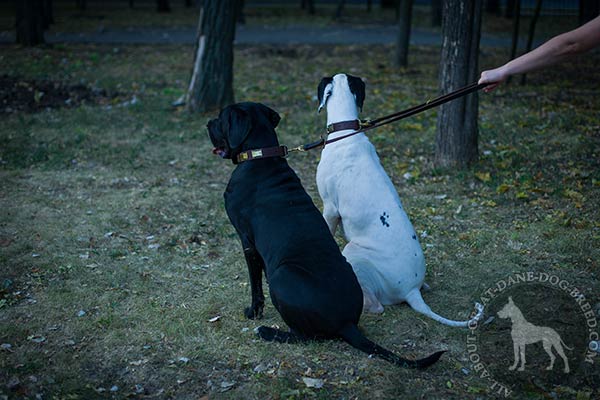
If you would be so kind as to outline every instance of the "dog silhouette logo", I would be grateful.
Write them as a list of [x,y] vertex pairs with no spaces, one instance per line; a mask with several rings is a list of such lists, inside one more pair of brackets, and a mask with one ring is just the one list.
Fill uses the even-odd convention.
[[[496,314],[503,319],[510,319],[512,324],[511,331],[511,335],[513,343],[514,357],[514,361],[513,365],[509,367],[510,372],[516,370],[523,371],[525,370],[526,359],[525,355],[526,345],[536,343],[541,341],[544,349],[550,358],[550,364],[545,370],[553,370],[554,364],[556,358],[552,350],[554,348],[564,362],[564,373],[570,373],[567,355],[566,357],[564,349],[572,350],[563,341],[560,335],[553,329],[549,327],[537,326],[527,321],[519,308],[513,301],[512,297],[508,297],[508,303]],[[517,368],[520,360],[520,366]]]

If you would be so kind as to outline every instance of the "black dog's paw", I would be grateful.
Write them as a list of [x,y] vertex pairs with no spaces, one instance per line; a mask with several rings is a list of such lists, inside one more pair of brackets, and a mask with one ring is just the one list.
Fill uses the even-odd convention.
[[263,307],[264,306],[261,305],[257,306],[253,306],[247,307],[244,311],[245,316],[249,319],[261,319],[263,316]]
[[282,343],[294,343],[301,342],[302,338],[291,332],[286,332],[276,329],[269,327],[264,326],[260,326],[255,329],[255,333],[261,338],[266,341],[272,341]]

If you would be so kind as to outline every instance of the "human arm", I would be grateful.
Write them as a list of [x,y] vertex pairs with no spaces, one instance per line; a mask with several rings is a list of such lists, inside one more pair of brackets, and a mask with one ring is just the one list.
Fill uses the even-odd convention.
[[549,40],[535,49],[495,69],[483,71],[478,83],[491,83],[483,90],[488,92],[494,89],[512,75],[525,73],[553,65],[570,57],[587,51],[597,46],[600,46],[600,15],[594,19],[574,30],[559,35]]

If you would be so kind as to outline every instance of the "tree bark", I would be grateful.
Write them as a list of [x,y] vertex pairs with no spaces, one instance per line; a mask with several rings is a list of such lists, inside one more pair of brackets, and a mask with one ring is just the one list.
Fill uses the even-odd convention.
[[398,34],[396,44],[395,64],[399,67],[404,67],[408,65],[408,57],[410,41],[411,21],[413,2],[413,0],[400,0],[400,9],[398,21]]
[[205,0],[200,13],[193,67],[186,99],[187,109],[193,112],[205,112],[219,109],[234,102],[233,85],[233,42],[235,35],[235,26],[238,10],[238,0]]
[[[443,41],[442,45],[440,71],[440,91],[445,94],[477,80],[478,68],[478,59],[481,23],[482,0],[445,0],[443,7],[442,34]],[[465,167],[478,159],[478,97],[476,92],[467,96],[454,100],[441,106],[438,113],[436,141],[435,165],[442,168],[459,167]]]
[[442,0],[431,0],[431,25],[434,27],[441,26],[442,16]]
[[26,46],[33,46],[44,43],[44,25],[43,0],[16,0],[16,43]]

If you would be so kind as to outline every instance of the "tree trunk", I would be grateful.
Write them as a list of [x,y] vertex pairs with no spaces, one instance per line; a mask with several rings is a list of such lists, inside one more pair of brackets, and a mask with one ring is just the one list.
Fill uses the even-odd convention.
[[76,0],[77,7],[78,7],[80,11],[85,11],[87,7],[87,0]]
[[579,0],[579,21],[580,25],[585,23],[598,16],[600,12],[600,0]]
[[301,0],[301,8],[303,9],[307,9],[307,10],[310,15],[314,15],[315,13],[314,0]]
[[43,29],[46,30],[50,27],[50,25],[54,23],[53,12],[53,7],[52,0],[43,0]]
[[343,11],[344,6],[345,4],[345,0],[338,0],[338,5],[335,12],[333,17],[334,19],[338,19],[341,18]]
[[[528,53],[532,49],[535,30],[536,24],[539,18],[541,12],[542,0],[536,0],[534,12],[530,25],[525,53]],[[526,74],[523,74],[521,78],[521,85],[524,85],[526,82]]]
[[44,23],[43,0],[16,0],[16,43],[26,46],[33,46],[44,43]]
[[[440,75],[439,80],[441,93],[447,93],[457,89],[477,80],[479,44],[480,37],[482,4],[482,0],[446,0],[443,5],[442,36],[443,40],[441,54]],[[473,93],[442,105],[438,113],[436,142],[435,165],[442,168],[457,167],[464,167],[477,160],[478,156],[478,100],[477,93]]]
[[194,112],[205,112],[219,109],[234,102],[233,87],[233,42],[235,35],[235,25],[238,9],[238,0],[205,0],[200,13],[193,67],[186,99],[187,109]]
[[513,18],[514,15],[515,3],[518,0],[507,0],[506,2],[505,17],[511,19],[509,18]]
[[434,27],[441,26],[442,16],[442,0],[431,0],[431,25]]
[[399,67],[404,67],[408,65],[408,57],[410,41],[411,20],[413,0],[400,0],[400,12],[398,22],[398,33],[396,45],[396,51],[395,64]]
[[371,12],[372,8],[372,0],[367,0],[367,12]]
[[485,9],[486,13],[492,14],[495,15],[500,15],[500,0],[486,0],[486,4]]
[[381,0],[381,7],[384,8],[395,8],[396,6],[396,0]]
[[157,11],[162,13],[166,13],[171,11],[170,7],[169,0],[157,0]]

